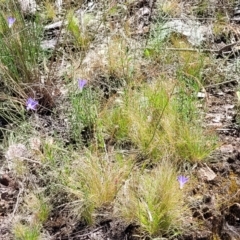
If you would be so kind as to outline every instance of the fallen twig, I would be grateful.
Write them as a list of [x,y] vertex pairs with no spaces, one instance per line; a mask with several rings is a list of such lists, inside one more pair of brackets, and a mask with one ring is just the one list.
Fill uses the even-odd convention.
[[12,213],[11,221],[12,221],[14,217],[18,207],[19,203],[20,195],[21,195],[23,191],[23,187],[22,185],[18,193],[16,203],[14,207],[14,209]]
[[230,80],[222,82],[209,85],[205,86],[205,88],[209,88],[217,86],[222,85],[233,82],[236,82],[238,80]]
[[234,46],[240,43],[240,41],[239,41],[226,45],[223,47],[217,50],[212,49],[208,49],[192,48],[164,48],[165,50],[176,51],[186,51],[195,52],[212,53],[221,54],[225,51],[231,51],[233,46]]

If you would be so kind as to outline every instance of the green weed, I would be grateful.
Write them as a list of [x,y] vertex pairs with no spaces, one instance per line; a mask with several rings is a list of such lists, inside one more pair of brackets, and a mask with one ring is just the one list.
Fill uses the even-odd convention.
[[32,214],[33,218],[33,222],[37,223],[37,225],[44,224],[48,218],[50,213],[51,207],[49,203],[45,197],[44,199],[44,196],[38,194],[38,195],[31,193],[25,197],[24,202],[25,204],[24,208],[25,208]]
[[19,223],[15,225],[13,229],[13,233],[15,237],[16,240],[39,240],[40,238],[40,231],[38,226],[29,226]]
[[[48,219],[51,208],[49,204],[46,199],[43,195],[31,193],[25,197],[23,206],[21,207],[22,211],[24,211],[21,216],[22,220],[18,220],[13,226],[13,233],[15,237],[15,239],[22,240],[34,240],[41,239],[41,230],[43,225],[46,221]],[[22,219],[24,219],[24,215],[27,220],[26,216],[32,220],[28,221]]]
[[86,89],[78,89],[72,92],[70,96],[72,107],[70,114],[71,130],[72,139],[79,142],[83,143],[84,142],[86,143],[87,139],[89,139],[89,135],[93,134],[93,129],[98,115],[100,104],[99,99],[100,101],[99,95],[97,92],[92,89],[87,87]]

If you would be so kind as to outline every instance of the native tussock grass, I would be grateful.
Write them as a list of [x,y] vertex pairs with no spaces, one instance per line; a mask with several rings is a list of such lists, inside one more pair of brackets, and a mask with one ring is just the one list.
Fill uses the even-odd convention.
[[[99,116],[98,121],[105,133],[111,141],[115,141],[120,145],[125,142],[130,142],[140,150],[142,154],[151,156],[153,161],[156,159],[157,161],[170,152],[175,156],[175,161],[177,162],[183,159],[195,162],[199,161],[205,157],[215,148],[211,137],[205,136],[204,131],[198,124],[199,122],[196,117],[197,111],[193,106],[193,99],[182,99],[181,86],[178,85],[177,80],[164,79],[157,79],[155,83],[148,84],[144,84],[136,91],[131,89],[126,91],[116,98],[114,104],[103,110]],[[188,111],[192,107],[191,112]]]
[[[12,232],[16,239],[40,239],[53,233],[45,228],[51,218],[63,212],[58,209],[64,210],[71,221],[80,222],[86,226],[97,223],[102,215],[107,218],[118,217],[127,222],[137,224],[145,235],[157,237],[178,235],[185,228],[184,221],[189,215],[186,199],[187,191],[179,188],[177,176],[182,174],[180,170],[183,163],[191,165],[204,160],[216,146],[216,138],[205,129],[202,120],[204,113],[203,109],[198,108],[197,92],[202,89],[202,72],[208,59],[205,55],[199,53],[166,51],[165,46],[184,47],[189,46],[185,39],[173,35],[166,39],[159,38],[158,33],[162,31],[160,20],[152,26],[150,34],[142,37],[134,38],[134,24],[125,25],[121,19],[128,19],[135,1],[130,1],[126,4],[116,5],[103,1],[99,11],[88,12],[88,8],[82,3],[74,8],[66,3],[66,23],[63,27],[61,47],[56,51],[46,53],[41,47],[42,32],[38,18],[29,21],[23,17],[15,6],[8,6],[1,19],[2,26],[0,40],[4,44],[4,50],[7,58],[0,57],[0,67],[4,76],[3,93],[9,97],[2,102],[4,108],[7,100],[17,104],[18,108],[11,107],[9,119],[13,121],[15,117],[21,120],[21,124],[7,132],[3,141],[6,164],[9,169],[20,182],[20,192],[14,215],[17,216],[13,223]],[[43,11],[39,18],[43,23],[58,16],[53,1],[45,1]],[[163,6],[164,13],[170,16],[178,16],[179,1],[164,1]],[[61,63],[65,68],[61,77],[50,68],[51,77],[45,74],[42,60],[47,67]],[[36,107],[27,112],[25,102],[30,96],[38,101]],[[60,84],[58,98],[43,94],[52,92],[50,86]],[[12,28],[7,27],[6,17],[10,14],[17,18]],[[84,8],[79,19],[74,11],[80,6]],[[111,24],[118,25],[117,31]],[[0,117],[4,117],[5,111],[2,111]],[[117,21],[110,21],[114,16]]]
[[121,154],[114,153],[114,155],[110,155],[102,153],[96,156],[93,155],[89,152],[87,152],[79,158],[73,161],[68,172],[65,172],[64,179],[64,184],[70,193],[80,200],[83,200],[79,204],[75,204],[73,210],[78,216],[81,211],[82,213],[81,219],[82,217],[86,222],[91,223],[94,221],[94,213],[95,211],[104,207],[111,206],[116,198],[119,191],[130,174],[133,166],[133,162],[129,159],[124,158]]
[[[34,18],[26,20],[17,2],[13,1],[10,1],[6,3],[0,3],[0,7],[5,10],[0,13],[0,39],[1,49],[0,62],[1,78],[0,82],[1,86],[1,95],[0,100],[1,116],[8,122],[15,122],[20,121],[23,117],[23,107],[28,97],[31,97],[39,100],[44,108],[49,107],[53,104],[52,97],[50,93],[52,89],[53,84],[43,66],[43,62],[47,59],[47,54],[41,47],[41,41],[43,37],[43,23],[41,17],[38,15]],[[10,25],[8,18],[14,19],[14,23]],[[13,114],[8,114],[9,112]]]
[[[183,214],[184,211],[187,217],[187,209],[184,203],[184,192],[179,189],[177,185],[176,178],[177,177],[175,168],[168,160],[163,160],[159,165],[152,170],[148,171],[138,170],[133,173],[124,187],[121,192],[118,201],[117,209],[121,212],[119,213],[130,222],[134,222],[140,225],[146,232],[152,236],[160,236],[165,234],[176,235],[182,226]],[[173,193],[172,189],[175,189]]]

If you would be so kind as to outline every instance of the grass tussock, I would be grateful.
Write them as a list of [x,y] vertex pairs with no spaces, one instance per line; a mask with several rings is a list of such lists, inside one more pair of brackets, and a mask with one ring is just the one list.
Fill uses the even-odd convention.
[[126,142],[131,142],[145,155],[149,155],[158,161],[161,157],[169,154],[169,151],[175,157],[176,161],[184,159],[193,162],[199,161],[208,155],[214,149],[215,145],[212,137],[205,136],[201,127],[197,127],[197,120],[195,115],[197,110],[193,108],[188,117],[187,116],[186,108],[189,109],[192,99],[187,100],[188,107],[184,108],[179,98],[181,93],[178,92],[180,88],[175,81],[168,80],[164,81],[160,79],[155,83],[143,85],[140,90],[127,90],[116,98],[114,104],[102,111],[98,120],[104,132],[111,141],[115,141],[120,144]]
[[23,224],[19,223],[14,226],[13,232],[16,240],[38,240],[40,237],[40,230],[38,226],[27,226]]
[[183,219],[185,213],[187,217],[187,209],[184,205],[184,193],[180,190],[176,180],[177,176],[174,168],[168,161],[160,163],[155,169],[148,171],[138,171],[134,172],[125,187],[122,191],[122,195],[119,199],[119,210],[122,216],[130,222],[134,222],[142,227],[146,232],[152,236],[162,237],[166,234],[173,235],[179,233]]
[[[74,205],[75,210],[76,214],[81,215],[76,212],[77,208],[80,213],[82,212],[82,217],[89,222],[94,222],[94,211],[99,210],[104,207],[111,206],[115,199],[119,191],[128,177],[131,171],[132,167],[132,162],[125,159],[119,154],[114,156],[103,154],[95,156],[88,153],[86,155],[79,158],[75,160],[70,168],[68,174],[64,178],[64,184],[72,194],[86,203],[83,205],[81,201],[79,205]],[[85,212],[87,211],[93,211],[91,212]],[[74,171],[74,174],[71,173]]]
[[41,239],[41,231],[43,227],[43,225],[47,220],[48,219],[51,208],[47,199],[39,194],[30,193],[30,194],[25,197],[24,200],[23,204],[21,208],[23,212],[22,213],[22,214],[17,217],[15,222],[13,226],[13,231],[15,238],[16,239],[21,240],[25,239],[30,240],[34,240]]

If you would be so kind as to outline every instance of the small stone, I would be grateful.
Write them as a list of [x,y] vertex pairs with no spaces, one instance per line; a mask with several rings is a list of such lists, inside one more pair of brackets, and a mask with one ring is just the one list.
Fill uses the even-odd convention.
[[221,117],[222,119],[221,115],[216,115],[214,119],[212,121],[215,123],[220,123],[221,121]]
[[205,98],[206,96],[206,94],[201,92],[198,92],[197,97],[200,98]]
[[199,178],[209,181],[210,181],[216,178],[217,175],[207,166],[206,167],[202,167],[202,168],[198,170],[198,174]]
[[222,92],[218,92],[217,95],[222,96],[225,94]]
[[233,153],[234,149],[232,145],[230,144],[224,144],[226,145],[222,145],[220,148],[220,151],[223,153]]
[[45,26],[44,27],[45,30],[53,30],[60,29],[62,26],[64,22],[62,21],[57,21],[59,22],[52,23]]
[[51,39],[49,40],[45,40],[41,42],[41,46],[44,50],[53,49],[54,49],[57,43],[57,39]]

